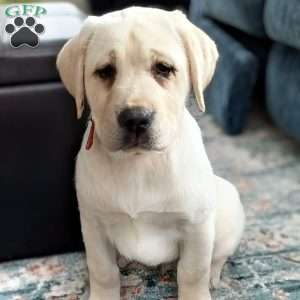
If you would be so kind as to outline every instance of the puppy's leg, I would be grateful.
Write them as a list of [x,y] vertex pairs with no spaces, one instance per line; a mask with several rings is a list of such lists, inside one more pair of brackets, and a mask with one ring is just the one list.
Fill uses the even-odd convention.
[[243,208],[239,198],[239,195],[235,187],[227,181],[221,178],[216,176],[217,192],[216,228],[215,231],[215,242],[212,261],[211,274],[211,287],[215,288],[219,285],[221,272],[224,265],[228,257],[232,255],[236,249],[240,241],[244,228],[245,217]]
[[211,262],[213,249],[215,224],[214,215],[212,213],[205,222],[200,224],[191,224],[186,227],[185,237],[180,250],[180,258],[179,258],[177,275],[179,300],[210,300],[211,298],[209,290],[209,285]]
[[81,224],[84,241],[86,250],[87,262],[89,272],[90,288],[90,296],[89,300],[120,300],[120,275],[116,260],[116,252],[115,250],[105,235],[102,228],[97,223],[95,217],[85,214],[81,211]]

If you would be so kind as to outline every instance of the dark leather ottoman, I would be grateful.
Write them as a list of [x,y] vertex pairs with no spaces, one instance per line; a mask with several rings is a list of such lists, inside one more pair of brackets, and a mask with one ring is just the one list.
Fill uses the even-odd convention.
[[[18,27],[16,18],[6,16],[5,11],[6,7],[0,6],[0,40],[0,135],[1,139],[0,154],[0,261],[12,259],[59,253],[81,249],[82,245],[76,198],[73,179],[75,159],[85,126],[85,120],[77,121],[74,102],[71,96],[67,93],[59,79],[55,64],[57,53],[64,43],[78,31],[85,17],[77,8],[69,4],[38,4],[47,10],[47,14],[39,16],[34,16],[35,25],[31,25],[27,18],[31,14],[21,15],[24,24]],[[33,30],[36,24],[42,24],[45,32],[39,35],[39,44],[34,49],[25,44],[14,49],[11,44],[12,34],[6,31],[6,24],[12,24],[15,28],[15,32],[25,25]]]

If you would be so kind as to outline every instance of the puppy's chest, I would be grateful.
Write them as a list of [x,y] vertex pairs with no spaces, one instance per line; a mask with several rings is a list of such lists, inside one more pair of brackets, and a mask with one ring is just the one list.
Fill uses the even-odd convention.
[[123,174],[107,174],[100,177],[103,179],[99,182],[95,176],[90,182],[91,200],[90,201],[94,208],[98,208],[99,211],[114,212],[118,212],[126,214],[136,219],[139,214],[146,212],[162,213],[163,212],[179,212],[186,211],[186,201],[182,201],[181,193],[177,191],[182,191],[181,184],[174,184],[174,178],[168,174],[164,176],[155,173],[145,174],[141,171],[140,174],[125,173]]
[[108,237],[112,243],[122,255],[132,260],[138,261],[147,265],[156,265],[176,259],[178,255],[178,247],[181,236],[181,226],[180,228],[181,216],[178,214],[174,214],[170,213],[166,214],[158,213],[140,213],[135,219],[125,214],[108,214],[100,217],[105,228]]

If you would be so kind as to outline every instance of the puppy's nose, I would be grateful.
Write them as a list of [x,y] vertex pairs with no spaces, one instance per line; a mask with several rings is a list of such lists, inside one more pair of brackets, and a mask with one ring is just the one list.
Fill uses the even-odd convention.
[[121,112],[118,117],[118,122],[120,127],[123,128],[132,133],[137,133],[137,134],[145,132],[151,125],[153,120],[154,112],[146,108],[137,106],[135,107],[127,108],[122,111]]

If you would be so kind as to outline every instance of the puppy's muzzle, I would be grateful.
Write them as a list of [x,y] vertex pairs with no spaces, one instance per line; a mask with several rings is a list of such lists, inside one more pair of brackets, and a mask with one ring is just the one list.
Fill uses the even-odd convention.
[[117,120],[120,127],[124,133],[124,144],[125,148],[140,147],[145,148],[149,148],[150,136],[150,129],[153,122],[154,117],[154,113],[153,111],[143,107],[136,106],[134,107],[126,108],[119,113]]

